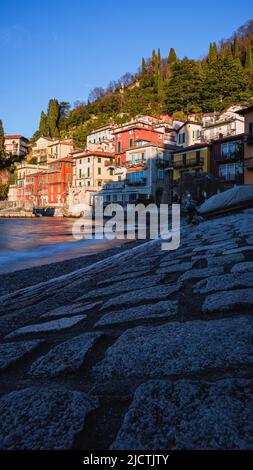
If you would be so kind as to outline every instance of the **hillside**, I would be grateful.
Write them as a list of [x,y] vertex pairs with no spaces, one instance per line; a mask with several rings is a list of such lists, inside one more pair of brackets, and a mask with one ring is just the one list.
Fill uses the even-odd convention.
[[50,100],[47,113],[41,112],[39,131],[35,132],[34,139],[42,134],[57,137],[71,136],[79,146],[84,146],[88,133],[95,128],[110,122],[121,123],[138,114],[147,114],[157,116],[164,112],[186,118],[187,113],[221,111],[233,102],[253,102],[253,69],[252,60],[253,38],[253,20],[249,20],[246,24],[240,27],[229,39],[221,40],[219,44],[211,43],[207,57],[197,61],[186,58],[179,59],[172,47],[167,58],[161,58],[160,50],[152,52],[151,58],[142,59],[141,68],[134,74],[126,73],[120,80],[112,82],[105,89],[98,87],[91,91],[87,103],[76,103],[71,110],[69,103],[63,102],[59,103],[54,99]]

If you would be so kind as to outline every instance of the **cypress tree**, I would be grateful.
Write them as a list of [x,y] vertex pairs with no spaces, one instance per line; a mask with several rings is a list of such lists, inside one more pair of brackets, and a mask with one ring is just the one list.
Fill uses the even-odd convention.
[[156,59],[156,53],[154,49],[153,48],[152,55],[152,63],[153,67],[155,67]]
[[252,72],[253,68],[252,58],[252,54],[251,43],[249,42],[246,50],[245,67],[246,71],[251,72]]
[[234,59],[240,58],[239,57],[239,51],[238,38],[237,34],[234,35],[233,48],[233,55]]
[[233,60],[233,56],[232,47],[230,43],[227,45],[225,57],[231,59],[229,60]]
[[161,61],[161,57],[160,48],[158,48],[157,58],[158,66],[159,67],[160,67]]
[[216,43],[210,43],[208,59],[209,63],[213,62],[217,60],[218,56],[217,46]]
[[49,102],[48,113],[48,121],[49,133],[50,137],[58,137],[59,135],[59,131],[58,126],[60,114],[59,104],[57,100],[52,98]]
[[5,153],[4,140],[4,130],[2,121],[0,118],[0,161],[5,157]]
[[143,77],[146,73],[146,63],[144,58],[142,58],[142,62],[141,73]]
[[39,127],[39,132],[41,136],[47,136],[48,134],[48,130],[47,115],[46,115],[43,110],[41,113]]
[[174,64],[177,60],[177,58],[176,53],[174,48],[171,48],[169,53],[168,60],[168,64],[170,65]]
[[218,58],[218,50],[216,42],[214,42],[213,45],[213,55],[215,58],[216,61]]

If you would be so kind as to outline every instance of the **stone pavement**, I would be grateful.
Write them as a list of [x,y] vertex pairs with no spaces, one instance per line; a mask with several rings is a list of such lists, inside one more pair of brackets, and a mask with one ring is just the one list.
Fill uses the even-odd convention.
[[146,243],[64,276],[0,297],[0,371],[1,375],[0,402],[0,449],[123,449],[146,450],[199,449],[253,449],[253,210],[249,209],[237,214],[229,215],[204,222],[196,227],[183,227],[180,248],[174,252],[161,251],[160,241]]

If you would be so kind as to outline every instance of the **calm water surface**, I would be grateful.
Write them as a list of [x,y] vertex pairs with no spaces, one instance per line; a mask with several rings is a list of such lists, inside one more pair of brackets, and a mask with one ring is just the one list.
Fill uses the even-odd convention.
[[72,235],[72,226],[75,219],[44,217],[43,218],[25,219],[0,219],[0,273],[5,273],[31,267],[60,261],[85,255],[93,254],[106,249],[122,244],[122,240],[108,241],[110,240],[85,240],[77,241]]

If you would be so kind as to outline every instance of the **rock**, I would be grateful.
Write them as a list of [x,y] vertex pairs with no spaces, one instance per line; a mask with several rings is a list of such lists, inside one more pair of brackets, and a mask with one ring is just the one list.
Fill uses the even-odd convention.
[[253,287],[253,273],[242,273],[244,274],[236,273],[232,274],[228,273],[230,274],[226,274],[218,276],[212,276],[197,283],[194,287],[194,293],[202,293],[200,294],[208,293],[214,291],[220,291],[229,290],[237,288],[248,287]]
[[165,276],[158,274],[160,275],[151,275],[143,277],[137,278],[139,279],[128,280],[113,284],[107,287],[97,289],[91,291],[78,299],[78,301],[100,297],[108,296],[117,293],[132,291],[134,288],[135,290],[138,285],[140,290],[146,287],[150,287],[155,285],[159,283]]
[[7,339],[28,334],[44,333],[58,331],[70,328],[85,319],[87,315],[80,315],[72,317],[66,317],[59,319],[47,322],[36,324],[25,326],[14,331],[9,334],[5,338]]
[[211,268],[207,268],[193,269],[184,273],[184,274],[180,276],[179,281],[180,282],[197,279],[201,278],[201,279],[216,275],[223,274],[224,271],[222,267],[213,267]]
[[231,251],[237,248],[239,246],[234,242],[223,242],[225,243],[212,244],[208,244],[200,246],[198,246],[192,250],[194,251],[192,252],[196,253],[204,251],[208,251],[209,253],[213,252],[214,253],[222,253],[225,249],[227,250],[231,250]]
[[97,286],[102,286],[108,284],[121,281],[124,281],[128,279],[136,279],[136,278],[144,275],[149,273],[149,270],[144,270],[146,271],[141,270],[143,271],[140,271],[116,275],[103,280],[98,282]]
[[142,384],[137,389],[131,404],[116,438],[110,449],[115,450],[139,450],[148,451],[158,449],[162,451],[179,450],[253,450],[252,438],[253,432],[252,410],[253,394],[253,380],[233,379],[229,378],[212,383],[202,382],[196,383],[184,380],[175,382],[158,380]]
[[34,350],[44,342],[40,340],[32,340],[30,341],[26,341],[14,343],[4,343],[0,345],[0,370],[4,370],[10,365],[15,363],[26,355]]
[[231,311],[239,309],[244,309],[252,307],[253,303],[253,291],[252,287],[247,289],[239,289],[235,291],[223,291],[207,296],[202,307],[202,313],[210,313]]
[[246,261],[247,262],[242,262],[234,265],[231,270],[232,273],[239,273],[252,272],[253,270],[253,262],[249,261],[248,262]]
[[63,306],[48,312],[48,313],[42,315],[41,318],[48,318],[75,314],[81,312],[87,311],[92,309],[100,305],[101,305],[102,302],[93,302],[95,303],[81,304],[76,304],[65,306]]
[[130,296],[129,293],[127,293],[117,296],[112,297],[112,298],[103,304],[103,310],[109,307],[115,306],[136,304],[147,301],[158,301],[166,298],[170,295],[178,291],[180,286],[176,285],[158,285],[160,286],[151,287],[147,289],[141,289],[132,291]]
[[141,319],[169,318],[174,318],[177,312],[178,302],[174,301],[162,301],[156,304],[149,304],[131,308],[129,309],[124,309],[117,311],[110,312],[104,315],[95,325],[95,327],[116,324],[127,322],[134,321]]
[[55,388],[42,388],[32,387],[19,391],[15,391],[3,396],[0,400],[0,412],[1,416],[0,427],[0,449],[5,450],[64,450],[72,447],[76,434],[80,432],[83,428],[87,414],[91,411],[96,408],[97,404],[95,400],[83,393]]
[[63,373],[71,373],[80,368],[83,363],[87,353],[91,349],[94,344],[102,335],[101,333],[84,333],[84,334],[62,343],[53,348],[45,355],[37,359],[31,366],[30,373],[35,376],[48,376],[52,377],[57,376]]
[[253,363],[253,348],[252,344],[253,322],[245,317],[208,321],[197,320],[184,323],[172,322],[159,326],[153,327],[147,326],[130,329],[123,333],[112,346],[107,349],[104,359],[93,368],[93,374],[102,380],[119,377],[146,377],[155,378],[177,374],[194,372],[210,368],[237,367],[241,364],[245,363],[249,364]]
[[185,263],[181,263],[164,267],[158,269],[157,272],[157,273],[162,274],[170,274],[185,271],[192,269],[192,265],[193,266],[191,262],[183,262]]
[[251,245],[247,245],[234,249],[229,249],[224,251],[223,254],[224,255],[229,255],[234,254],[241,253],[245,251],[247,252],[248,251],[253,251],[253,246]]
[[237,263],[244,261],[244,255],[239,253],[237,254],[224,256],[214,257],[216,256],[207,257],[208,267],[219,266],[223,266],[228,264]]

